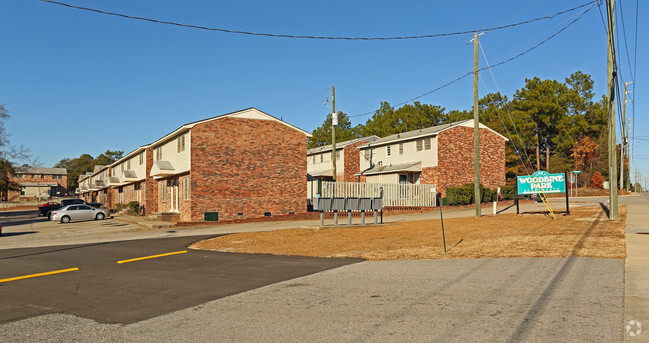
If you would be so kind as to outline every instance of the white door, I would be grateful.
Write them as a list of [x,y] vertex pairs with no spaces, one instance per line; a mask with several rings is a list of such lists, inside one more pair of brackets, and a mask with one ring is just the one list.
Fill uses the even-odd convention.
[[173,212],[178,212],[178,206],[179,208],[178,199],[178,180],[173,180],[169,182],[171,186],[170,205],[170,211]]

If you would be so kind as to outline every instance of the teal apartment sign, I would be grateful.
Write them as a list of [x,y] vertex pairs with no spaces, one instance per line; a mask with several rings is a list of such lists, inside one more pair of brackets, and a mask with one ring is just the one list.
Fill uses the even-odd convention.
[[541,192],[541,188],[544,193],[566,193],[566,185],[565,174],[550,174],[545,171],[538,171],[530,176],[517,176],[518,193],[519,195],[528,194],[536,194]]

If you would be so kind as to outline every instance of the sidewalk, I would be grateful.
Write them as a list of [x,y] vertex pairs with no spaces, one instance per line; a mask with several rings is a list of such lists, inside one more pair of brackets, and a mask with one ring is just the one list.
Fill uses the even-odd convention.
[[[643,196],[632,199],[626,199],[627,211],[626,241],[627,255],[625,269],[624,332],[625,342],[649,342],[649,199]],[[628,333],[626,327],[633,320],[644,325],[644,330],[634,338]],[[629,327],[631,332],[635,332],[639,328],[634,325]]]

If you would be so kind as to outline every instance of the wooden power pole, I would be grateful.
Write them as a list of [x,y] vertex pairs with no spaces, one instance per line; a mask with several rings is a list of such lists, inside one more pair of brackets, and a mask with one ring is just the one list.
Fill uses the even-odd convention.
[[615,102],[616,72],[614,69],[615,62],[614,37],[615,28],[614,25],[614,6],[615,0],[607,0],[608,36],[608,40],[607,44],[608,50],[608,136],[609,170],[609,191],[610,195],[609,204],[609,219],[614,220],[618,219],[617,168],[616,133]]
[[336,162],[336,134],[335,132],[337,124],[337,115],[335,111],[335,90],[332,84],[331,96],[332,110],[332,115],[331,113],[332,119],[332,156],[331,156],[333,168],[333,181],[336,181],[337,177]]
[[624,191],[624,162],[625,158],[626,134],[625,130],[626,124],[625,110],[626,108],[627,82],[624,82],[624,88],[622,110],[621,130],[622,132],[621,142],[620,157],[620,173],[619,180],[620,178],[619,189]]
[[479,140],[479,122],[478,99],[478,70],[479,48],[479,36],[476,31],[474,34],[474,78],[473,87],[474,109],[474,187],[476,215],[477,219],[481,217],[481,205],[480,182],[480,163]]

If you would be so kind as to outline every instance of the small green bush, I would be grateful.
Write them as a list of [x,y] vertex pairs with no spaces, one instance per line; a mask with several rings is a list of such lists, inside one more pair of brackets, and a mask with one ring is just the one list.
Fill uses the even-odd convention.
[[116,203],[115,206],[116,211],[118,212],[124,209],[125,208],[125,204],[121,203]]
[[126,208],[128,209],[129,214],[134,215],[139,215],[141,211],[141,207],[139,202],[137,201],[132,201],[126,204]]
[[[449,187],[446,189],[447,203],[450,206],[458,206],[472,204],[474,203],[474,184],[472,183],[470,184],[466,184],[460,187]],[[497,190],[490,189],[480,185],[481,202],[483,203],[495,201],[497,196]],[[501,195],[502,193],[502,187],[501,189]]]
[[459,187],[450,187],[446,188],[446,193],[447,205],[452,206],[457,206],[470,204],[473,198],[473,189],[470,189],[465,186]]

